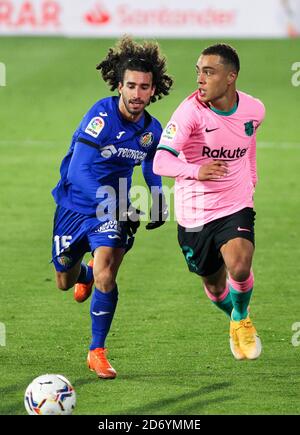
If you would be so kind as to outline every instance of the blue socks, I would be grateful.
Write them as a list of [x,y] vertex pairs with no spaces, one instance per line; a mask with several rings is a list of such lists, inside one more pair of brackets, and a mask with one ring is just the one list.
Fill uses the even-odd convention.
[[105,293],[101,292],[99,289],[95,288],[92,297],[90,309],[90,313],[92,321],[92,341],[90,346],[90,350],[97,348],[105,348],[105,340],[108,334],[114,315],[118,299],[118,289],[117,284],[114,289],[109,292]]
[[86,284],[92,281],[93,277],[93,271],[92,267],[89,266],[84,263],[81,263],[81,266],[80,273],[77,280],[78,283],[82,283]]

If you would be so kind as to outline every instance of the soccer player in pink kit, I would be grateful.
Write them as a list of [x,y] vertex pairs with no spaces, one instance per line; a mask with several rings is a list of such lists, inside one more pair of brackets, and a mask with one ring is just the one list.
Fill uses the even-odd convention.
[[256,130],[263,120],[265,111],[264,106],[258,99],[236,90],[236,82],[240,67],[239,57],[234,48],[225,44],[216,44],[205,49],[202,53],[196,65],[197,79],[199,89],[183,101],[176,110],[163,132],[154,161],[154,173],[175,178],[175,207],[178,224],[178,240],[190,271],[201,276],[206,294],[215,305],[230,316],[230,349],[237,360],[258,358],[262,349],[261,342],[249,316],[249,303],[253,289],[254,279],[251,266],[254,252],[254,224],[253,195],[257,180],[256,167]]

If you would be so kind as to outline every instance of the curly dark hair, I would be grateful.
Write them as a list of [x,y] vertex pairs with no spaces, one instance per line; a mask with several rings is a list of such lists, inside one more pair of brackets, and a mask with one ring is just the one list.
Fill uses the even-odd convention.
[[153,84],[156,87],[155,92],[149,101],[154,102],[158,99],[161,99],[164,95],[168,95],[174,80],[166,73],[166,58],[161,55],[159,45],[155,42],[144,41],[141,45],[134,41],[130,37],[126,35],[119,40],[114,48],[110,48],[106,57],[96,66],[96,70],[100,70],[104,81],[110,85],[110,90],[113,91],[117,88],[119,83],[123,83],[124,75],[126,70],[146,72],[152,72],[153,80]]

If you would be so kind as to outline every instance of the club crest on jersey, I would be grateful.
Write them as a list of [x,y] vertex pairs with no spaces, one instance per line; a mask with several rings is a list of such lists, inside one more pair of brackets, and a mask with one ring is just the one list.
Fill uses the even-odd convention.
[[141,146],[146,148],[152,145],[152,144],[154,140],[154,136],[152,132],[145,132],[140,138],[139,142]]
[[64,255],[59,255],[61,256],[57,257],[57,260],[59,264],[65,267],[68,267],[72,262],[72,258],[68,256]]
[[100,133],[104,127],[105,125],[103,118],[99,117],[94,117],[89,123],[85,130],[86,133],[96,138]]
[[245,132],[248,136],[252,136],[254,132],[254,128],[253,121],[249,121],[249,122],[244,123],[245,128]]
[[177,132],[178,126],[177,128],[177,124],[173,121],[170,121],[165,128],[163,132],[162,137],[163,139],[172,140],[173,140]]

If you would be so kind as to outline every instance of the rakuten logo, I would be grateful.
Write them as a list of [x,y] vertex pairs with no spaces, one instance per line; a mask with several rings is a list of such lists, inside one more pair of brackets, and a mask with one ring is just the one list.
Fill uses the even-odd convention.
[[222,146],[220,149],[213,149],[213,150],[207,146],[203,147],[202,155],[203,157],[207,157],[217,159],[225,159],[230,160],[237,159],[242,157],[246,154],[247,150],[247,148],[242,149],[239,147],[235,149],[227,149]]

